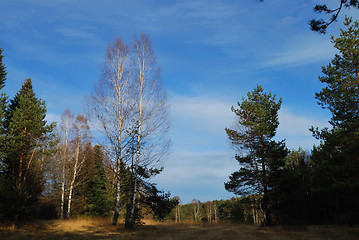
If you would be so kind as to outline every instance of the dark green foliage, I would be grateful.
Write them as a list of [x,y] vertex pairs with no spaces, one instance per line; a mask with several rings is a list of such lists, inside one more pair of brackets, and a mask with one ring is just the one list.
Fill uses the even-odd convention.
[[3,151],[3,170],[1,173],[1,190],[2,207],[1,211],[4,219],[17,221],[21,221],[29,217],[33,216],[37,207],[38,199],[44,188],[44,183],[40,161],[40,157],[51,136],[53,125],[46,125],[45,117],[46,115],[46,108],[44,102],[36,98],[32,88],[31,80],[27,79],[20,90],[15,97],[10,103],[8,110],[6,111],[4,124],[5,140],[2,147]]
[[106,173],[104,167],[104,156],[100,146],[97,145],[93,147],[93,153],[91,158],[93,165],[87,183],[87,203],[88,205],[85,211],[89,213],[90,215],[95,216],[108,216],[110,212],[111,207],[111,203],[109,200],[109,194],[107,190],[107,180]]
[[274,223],[283,224],[306,224],[313,223],[312,218],[312,203],[311,199],[312,195],[310,190],[311,178],[311,172],[309,155],[301,149],[295,151],[291,151],[289,155],[284,160],[284,164],[281,171],[275,177],[272,182],[274,186],[271,195],[270,194],[272,206]]
[[230,176],[230,181],[224,184],[227,190],[239,195],[255,193],[262,193],[268,186],[266,169],[269,163],[267,158],[268,154],[271,150],[272,143],[271,139],[275,136],[276,130],[279,124],[278,119],[278,111],[281,105],[281,100],[275,102],[275,95],[264,93],[261,86],[257,86],[254,91],[247,94],[247,99],[243,98],[242,103],[238,103],[239,109],[232,107],[232,111],[238,116],[238,130],[225,129],[229,139],[238,150],[240,155],[236,155],[236,159],[240,164],[241,168]]
[[[138,201],[141,203],[137,206],[141,206],[149,208],[155,220],[162,221],[171,213],[172,209],[176,206],[177,202],[170,198],[170,193],[165,193],[157,189],[156,184],[145,181],[147,179],[149,179],[163,171],[163,168],[158,169],[154,168],[149,169],[141,166],[139,166],[136,176],[139,176],[138,180],[140,187],[138,193],[140,197]],[[138,212],[141,213],[141,209],[137,209]],[[140,215],[140,220],[142,217]]]
[[170,214],[172,210],[178,203],[175,199],[171,199],[170,197],[170,193],[164,193],[163,191],[159,191],[154,185],[150,186],[147,192],[148,196],[144,198],[144,202],[149,206],[152,212],[154,220],[162,221]]
[[[223,200],[219,201],[218,208],[221,221],[222,220],[228,220],[234,222],[249,223],[246,221],[246,220],[244,212],[246,210],[247,204],[242,202],[244,198],[245,200],[245,196],[240,198],[234,198],[227,200]],[[254,223],[252,222],[248,222],[250,223]]]
[[[180,205],[180,215],[181,221],[179,222],[196,221],[194,218],[194,213],[195,205],[199,205],[198,217],[198,222],[205,222],[212,223],[225,222],[229,221],[231,222],[240,223],[253,224],[253,213],[256,212],[258,213],[257,209],[253,209],[254,206],[253,201],[253,196],[248,197],[236,197],[229,199],[223,200],[225,199],[205,202],[202,203],[197,200],[187,204]],[[171,215],[171,219],[175,220],[174,210]],[[211,212],[208,212],[210,208]]]
[[5,64],[3,63],[3,59],[4,55],[2,54],[3,50],[4,49],[0,48],[0,89],[1,91],[4,86],[5,86],[6,76],[7,74]]
[[[5,113],[7,106],[7,99],[8,99],[5,93],[4,92],[0,92],[0,145],[1,147],[4,141],[5,137],[4,121]],[[3,58],[4,56],[2,54],[3,49],[0,48],[0,90],[2,90],[5,85],[7,72],[6,73],[6,68],[4,63],[3,62]],[[0,149],[0,153],[1,159],[4,150],[2,146]],[[0,170],[2,164],[0,160]]]
[[312,158],[313,178],[313,184],[312,188],[315,201],[314,208],[315,221],[320,222],[351,223],[359,223],[359,216],[358,218],[359,208],[357,203],[359,184],[359,98],[358,92],[359,90],[359,21],[354,22],[347,17],[344,23],[348,30],[342,30],[339,38],[332,37],[332,41],[339,52],[328,66],[322,68],[323,75],[318,79],[327,86],[315,95],[321,106],[331,111],[332,115],[331,121],[332,129],[324,129],[320,131],[317,129],[311,128],[315,137],[321,140],[321,145],[313,149]]
[[323,76],[319,77],[319,80],[327,86],[320,92],[315,95],[322,107],[330,110],[332,114],[331,123],[334,127],[359,118],[359,100],[358,89],[359,85],[358,81],[359,77],[359,21],[353,22],[352,19],[346,18],[344,24],[347,28],[347,30],[341,30],[340,37],[335,39],[333,35],[331,38],[335,48],[339,50],[339,54],[336,54],[330,64],[322,67]]
[[288,154],[284,142],[275,142],[272,138],[276,135],[276,130],[279,124],[278,118],[278,114],[281,104],[281,98],[278,102],[275,95],[264,93],[261,86],[257,86],[253,91],[247,94],[247,99],[243,98],[242,102],[238,103],[239,109],[232,107],[232,111],[238,116],[238,130],[226,129],[227,134],[232,143],[238,150],[239,155],[235,156],[240,165],[240,169],[231,174],[229,182],[225,183],[225,189],[238,195],[255,194],[259,195],[259,207],[263,212],[265,217],[264,220],[270,223],[269,215],[270,205],[269,193],[274,186],[273,182],[276,178],[276,175],[280,175],[280,170],[283,165],[283,159]]

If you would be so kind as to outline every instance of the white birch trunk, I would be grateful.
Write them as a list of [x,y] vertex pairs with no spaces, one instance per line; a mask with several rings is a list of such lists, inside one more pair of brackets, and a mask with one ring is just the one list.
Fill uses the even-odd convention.
[[71,217],[70,216],[71,206],[72,199],[72,196],[74,185],[76,179],[77,173],[79,166],[79,161],[80,143],[80,139],[78,139],[78,142],[76,147],[75,156],[75,161],[73,169],[73,174],[69,189],[69,196],[68,203],[67,218]]
[[61,193],[61,207],[60,218],[63,219],[64,219],[64,210],[65,194],[65,164],[63,164],[62,172],[62,176]]

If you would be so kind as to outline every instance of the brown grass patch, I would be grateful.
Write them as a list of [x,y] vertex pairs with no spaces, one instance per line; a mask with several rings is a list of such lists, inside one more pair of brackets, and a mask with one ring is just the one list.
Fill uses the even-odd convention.
[[118,226],[112,226],[110,218],[77,218],[79,219],[44,221],[31,223],[17,229],[13,226],[3,227],[0,228],[0,239],[7,240],[46,239],[73,240],[98,239],[143,240],[199,240],[203,239],[210,240],[222,240],[243,239],[254,240],[258,239],[263,240],[325,240],[330,239],[355,240],[359,239],[359,227],[327,226],[291,227],[275,227],[259,229],[257,226],[251,225],[225,224],[198,224],[182,223],[178,224],[174,223],[160,223],[150,220],[146,220],[146,225],[130,230],[124,228],[122,223]]

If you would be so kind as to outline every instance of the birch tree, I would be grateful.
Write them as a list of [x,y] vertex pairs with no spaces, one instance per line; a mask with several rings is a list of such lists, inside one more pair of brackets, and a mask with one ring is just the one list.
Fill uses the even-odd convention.
[[136,147],[136,154],[134,170],[134,181],[132,205],[129,226],[133,224],[136,202],[136,194],[139,190],[139,167],[146,169],[156,166],[167,152],[169,145],[169,141],[166,135],[168,131],[169,124],[168,113],[168,107],[166,91],[160,80],[160,70],[156,63],[156,58],[153,49],[151,41],[148,35],[141,34],[139,38],[134,38],[134,69],[131,94],[135,103],[136,103],[134,112],[136,121],[135,122],[137,138]]
[[69,188],[68,206],[67,213],[67,218],[70,217],[72,198],[76,180],[77,180],[79,171],[80,171],[83,165],[85,160],[86,154],[84,153],[86,148],[85,147],[88,142],[89,132],[89,127],[87,123],[87,119],[82,115],[78,115],[75,120],[74,125],[75,138],[72,142],[73,154],[71,168],[72,172],[71,177]]
[[60,218],[63,219],[64,217],[65,193],[65,188],[67,177],[67,165],[70,160],[70,154],[69,150],[70,146],[70,139],[72,135],[72,129],[73,120],[74,116],[71,113],[69,109],[66,109],[61,118],[61,119],[57,134],[59,139],[59,147],[60,151],[58,152],[59,164],[61,167],[61,193],[60,214]]
[[62,220],[64,217],[65,209],[66,193],[68,193],[67,202],[67,212],[66,217],[70,218],[72,200],[73,192],[75,187],[81,180],[78,175],[84,163],[86,155],[85,151],[85,147],[89,142],[90,135],[87,120],[83,115],[77,115],[76,119],[69,109],[66,109],[61,118],[57,134],[59,139],[58,154],[59,164],[61,171],[61,197],[60,216]]
[[119,215],[120,209],[121,184],[120,171],[120,167],[123,162],[124,141],[125,143],[127,125],[130,118],[131,110],[131,104],[128,97],[129,89],[129,81],[131,73],[129,57],[129,47],[119,37],[112,45],[108,45],[106,52],[102,77],[96,85],[94,92],[88,99],[88,116],[90,121],[100,133],[104,136],[107,148],[107,152],[113,160],[116,177],[116,204],[112,224],[116,226]]

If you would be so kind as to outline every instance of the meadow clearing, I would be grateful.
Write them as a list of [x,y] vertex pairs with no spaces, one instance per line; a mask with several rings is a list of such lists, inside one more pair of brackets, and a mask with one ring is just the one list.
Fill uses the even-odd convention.
[[81,218],[79,219],[40,221],[31,223],[17,228],[13,226],[2,226],[0,230],[0,239],[5,240],[35,240],[39,239],[78,240],[93,239],[148,240],[183,240],[198,240],[202,239],[211,240],[229,240],[233,239],[264,240],[297,240],[301,239],[306,240],[326,240],[331,239],[354,240],[359,239],[359,227],[337,226],[275,227],[269,227],[261,229],[254,225],[236,224],[227,224],[223,223],[219,224],[167,223],[160,223],[152,221],[147,221],[145,225],[132,230],[125,229],[122,225],[112,227],[110,219],[96,218]]

